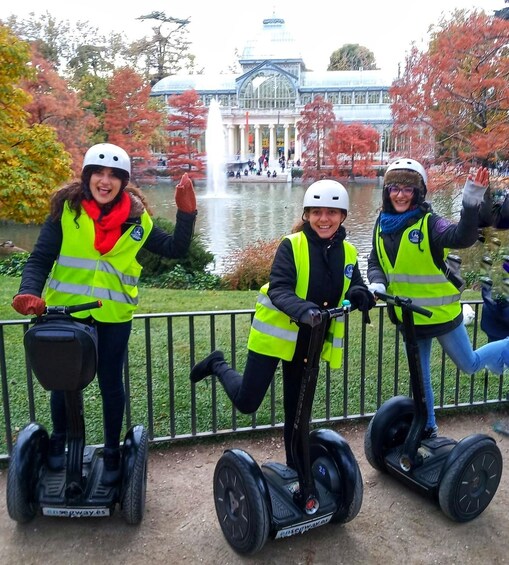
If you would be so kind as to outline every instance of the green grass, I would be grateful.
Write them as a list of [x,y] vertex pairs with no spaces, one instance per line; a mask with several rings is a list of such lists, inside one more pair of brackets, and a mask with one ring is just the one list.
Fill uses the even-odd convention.
[[[254,416],[235,413],[236,421],[232,422],[232,407],[221,386],[210,378],[192,388],[189,382],[189,370],[193,363],[207,355],[214,348],[222,349],[227,359],[233,363],[232,352],[236,353],[235,366],[241,372],[244,366],[251,314],[235,315],[235,334],[231,333],[231,315],[217,315],[215,329],[211,328],[211,315],[195,316],[191,327],[189,317],[150,317],[150,324],[144,319],[135,319],[129,346],[128,384],[130,396],[131,423],[149,423],[147,397],[149,390],[152,394],[154,437],[160,437],[208,432],[213,429],[250,428]],[[384,400],[396,394],[409,394],[409,381],[402,341],[399,346],[399,371],[394,362],[395,329],[384,314],[381,370],[378,369],[378,335],[380,330],[380,310],[371,312],[372,325],[362,327],[358,313],[353,313],[349,319],[348,365],[339,370],[330,371],[324,363],[321,369],[313,411],[314,419],[321,419],[373,413]],[[254,309],[257,291],[202,291],[141,288],[138,314],[189,312],[212,312]],[[14,433],[29,421],[29,405],[21,326],[4,326],[4,335],[7,363],[6,367],[11,423]],[[483,401],[484,397],[495,400],[500,394],[500,379],[494,375],[457,376],[456,368],[447,361],[443,381],[443,405]],[[100,396],[96,380],[84,392],[87,438],[88,443],[102,443],[102,418]],[[256,425],[269,425],[283,421],[281,373],[279,368],[272,388],[256,414]],[[17,291],[19,279],[0,276],[0,320],[24,319],[10,308],[12,297]],[[35,418],[49,428],[48,394],[35,382]],[[433,350],[434,383],[437,405],[441,396],[441,349],[436,343]],[[6,452],[5,431],[0,429],[0,452]],[[146,356],[147,327],[151,337],[151,359]],[[464,295],[465,300],[479,299],[479,294],[470,292]],[[478,334],[478,346],[486,342],[483,332]],[[168,339],[168,320],[171,320],[172,340]],[[192,408],[194,404],[196,419],[194,429],[192,423]],[[3,403],[0,409],[1,422],[5,422]],[[271,400],[274,405],[274,415],[271,410]],[[394,380],[398,373],[396,391]],[[366,356],[361,357],[362,346]],[[176,420],[171,420],[172,410]]]

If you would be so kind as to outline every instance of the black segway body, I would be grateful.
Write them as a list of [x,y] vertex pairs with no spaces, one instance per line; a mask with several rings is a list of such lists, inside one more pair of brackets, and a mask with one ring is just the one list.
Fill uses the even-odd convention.
[[292,442],[292,449],[297,470],[277,462],[267,462],[260,467],[248,453],[239,449],[227,449],[216,466],[214,477],[214,496],[217,516],[225,538],[235,551],[242,554],[253,554],[261,549],[269,537],[277,539],[299,534],[331,522],[345,523],[353,519],[358,513],[362,504],[363,490],[361,473],[356,460],[346,440],[339,434],[331,430],[320,429],[309,432],[309,422],[319,369],[319,359],[324,336],[331,318],[344,315],[348,311],[346,307],[322,311],[320,321],[312,328],[307,367],[305,367]]
[[426,438],[424,432],[427,419],[427,413],[418,348],[415,332],[412,311],[431,316],[430,312],[412,304],[411,299],[376,293],[389,304],[401,307],[406,349],[410,373],[413,398],[399,396],[389,399],[379,408],[370,422],[365,437],[365,454],[372,467],[391,474],[409,487],[438,502],[443,512],[454,521],[463,522],[472,520],[485,510],[496,493],[501,477],[503,464],[501,453],[494,439],[486,434],[474,434],[457,441],[447,437]]
[[65,468],[60,471],[51,471],[47,465],[49,437],[44,427],[36,423],[29,424],[20,433],[12,453],[8,473],[7,504],[10,517],[19,522],[29,521],[39,512],[46,516],[65,517],[91,517],[110,516],[114,511],[116,504],[120,503],[126,520],[130,523],[138,523],[142,519],[145,499],[148,446],[147,434],[142,426],[135,426],[126,434],[122,456],[121,485],[110,486],[102,484],[103,462],[101,450],[93,446],[85,446],[85,433],[82,390],[92,382],[97,369],[97,340],[95,328],[70,316],[71,312],[99,307],[99,302],[73,307],[47,307],[45,315],[36,319],[34,325],[25,333],[24,342],[27,358],[40,384],[47,390],[63,391],[65,396],[67,423],[67,451]]

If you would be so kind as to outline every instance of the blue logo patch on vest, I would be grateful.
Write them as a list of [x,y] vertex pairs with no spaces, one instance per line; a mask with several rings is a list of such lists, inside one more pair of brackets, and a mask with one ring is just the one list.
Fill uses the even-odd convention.
[[354,266],[353,264],[349,264],[345,266],[345,268],[344,273],[347,278],[350,279],[352,278]]
[[144,231],[143,227],[139,226],[135,226],[131,232],[130,237],[136,241],[141,241],[142,237],[143,237]]
[[413,229],[409,234],[408,238],[410,242],[414,244],[418,244],[423,241],[424,237],[423,233],[418,229]]

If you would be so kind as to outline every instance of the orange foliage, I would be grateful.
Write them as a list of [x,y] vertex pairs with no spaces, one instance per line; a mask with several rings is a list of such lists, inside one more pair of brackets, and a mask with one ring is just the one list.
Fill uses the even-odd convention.
[[75,175],[80,176],[83,155],[89,144],[89,137],[98,126],[98,121],[92,113],[82,109],[82,104],[76,92],[72,90],[64,79],[60,77],[51,64],[39,54],[35,47],[32,47],[32,64],[36,71],[35,79],[23,81],[23,88],[32,95],[32,100],[25,108],[29,113],[29,123],[50,126],[55,130],[58,138],[72,158],[72,168]]
[[149,104],[151,86],[145,82],[143,78],[133,70],[129,68],[123,68],[115,72],[108,86],[110,98],[105,101],[106,111],[104,121],[104,128],[108,135],[108,142],[118,145],[125,149],[131,157],[135,176],[151,164],[152,154],[150,148],[151,141],[163,117],[159,111],[151,109]]
[[426,143],[430,138],[438,144],[438,155],[453,160],[464,160],[506,158],[509,153],[509,127],[507,116],[509,105],[509,59],[507,45],[509,41],[509,21],[487,16],[482,12],[457,11],[450,21],[442,20],[434,30],[428,51],[423,53],[413,48],[407,58],[403,76],[392,86],[391,93],[394,100],[392,108],[395,120],[395,133],[403,134],[407,143],[398,150],[416,158],[433,157],[433,149]]
[[206,128],[206,120],[205,115],[208,110],[203,104],[196,90],[192,89],[177,95],[170,96],[168,103],[172,111],[168,118],[168,130],[170,134],[170,140],[167,153],[170,177],[178,180],[182,175],[186,171],[192,180],[205,178],[205,172],[204,153],[197,150],[197,145]]
[[328,161],[332,163],[333,168],[332,172],[332,176],[344,176],[346,172],[350,176],[375,176],[375,171],[373,165],[374,160],[372,155],[379,149],[380,134],[375,128],[359,123],[346,124],[340,121],[330,133],[327,139],[326,146]]

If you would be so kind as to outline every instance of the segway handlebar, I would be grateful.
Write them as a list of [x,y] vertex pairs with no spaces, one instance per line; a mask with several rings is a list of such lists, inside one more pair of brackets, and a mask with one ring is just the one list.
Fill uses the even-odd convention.
[[69,306],[46,306],[45,310],[45,314],[63,314],[68,315],[73,313],[102,307],[102,302],[99,300],[92,302]]
[[433,314],[431,311],[416,305],[412,304],[411,298],[392,295],[377,291],[375,291],[374,295],[387,303],[387,304],[400,307],[405,308],[414,312],[425,316],[431,318]]

